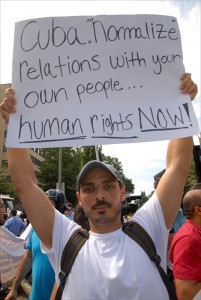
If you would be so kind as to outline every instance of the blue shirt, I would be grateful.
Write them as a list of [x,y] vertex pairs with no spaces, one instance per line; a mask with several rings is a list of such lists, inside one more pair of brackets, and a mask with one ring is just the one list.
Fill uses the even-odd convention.
[[13,216],[7,220],[4,225],[5,229],[6,228],[15,235],[17,236],[21,236],[19,235],[26,229],[26,225],[22,222],[22,220],[15,216]]
[[50,298],[55,280],[55,274],[47,256],[41,252],[40,246],[40,242],[39,238],[33,229],[32,229],[30,233],[29,239],[26,248],[32,251],[32,287],[31,294],[29,299],[32,300],[46,300],[50,299]]
[[186,223],[186,218],[184,214],[183,215],[183,210],[180,208],[177,215],[175,220],[173,224],[174,232],[174,234],[179,230],[182,225]]

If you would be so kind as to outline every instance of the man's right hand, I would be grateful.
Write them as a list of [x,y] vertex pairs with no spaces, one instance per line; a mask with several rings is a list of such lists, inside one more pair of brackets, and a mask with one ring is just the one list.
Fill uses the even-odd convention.
[[9,121],[10,112],[11,113],[17,112],[16,111],[15,104],[16,106],[15,91],[11,88],[9,88],[5,90],[5,96],[6,96],[3,102],[1,103],[0,108],[1,115],[3,119],[7,122]]

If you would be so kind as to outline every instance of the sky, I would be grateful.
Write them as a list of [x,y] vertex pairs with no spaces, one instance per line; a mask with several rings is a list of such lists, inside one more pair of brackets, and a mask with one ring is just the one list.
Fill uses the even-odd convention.
[[[14,30],[15,22],[32,18],[37,18],[57,16],[69,16],[92,15],[109,14],[113,15],[126,14],[153,14],[170,15],[176,17],[179,25],[182,40],[183,60],[186,71],[191,73],[193,80],[198,84],[198,95],[193,103],[194,109],[201,128],[200,107],[200,26],[201,0],[178,0],[137,1],[133,0],[129,1],[98,1],[94,0],[90,1],[32,1],[28,0],[24,1],[8,1],[0,0],[0,83],[11,83],[12,73],[12,61]],[[109,145],[103,146],[103,151],[105,155],[109,155],[113,157],[117,157],[122,164],[125,176],[133,181],[135,185],[135,195],[140,195],[143,190],[147,195],[153,190],[153,176],[165,168],[165,162],[167,145],[168,141],[162,141],[158,142],[149,142],[129,144]],[[197,136],[193,138],[196,145],[200,142]]]

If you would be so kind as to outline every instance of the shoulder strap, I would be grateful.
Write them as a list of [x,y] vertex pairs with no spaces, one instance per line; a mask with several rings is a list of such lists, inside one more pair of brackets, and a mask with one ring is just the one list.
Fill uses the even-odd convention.
[[55,298],[55,300],[58,300],[62,298],[62,294],[65,286],[66,279],[69,273],[77,255],[79,251],[89,237],[89,234],[87,230],[81,228],[81,229],[76,230],[75,232],[70,238],[65,246],[65,247],[62,254],[61,263],[61,270],[59,274],[60,284],[57,291]]
[[147,232],[137,223],[133,221],[132,221],[125,223],[122,228],[125,233],[139,244],[144,250],[150,258],[155,264],[164,283],[167,289],[169,296],[170,300],[177,300],[176,294],[171,284],[167,275],[163,269],[160,265],[161,259],[159,255],[157,253],[156,248],[151,238]]

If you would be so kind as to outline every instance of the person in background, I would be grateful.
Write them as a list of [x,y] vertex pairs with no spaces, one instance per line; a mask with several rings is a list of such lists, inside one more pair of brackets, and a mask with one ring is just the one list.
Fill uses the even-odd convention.
[[170,258],[172,262],[173,266],[173,272],[175,281],[175,285],[177,294],[179,300],[192,300],[200,291],[200,295],[198,299],[201,299],[201,189],[196,189],[188,192],[184,195],[183,202],[183,210],[186,217],[187,221],[178,231],[174,236],[171,245],[170,254]]
[[[0,196],[0,225],[1,227],[4,223],[4,217],[5,209],[3,205],[3,202]],[[1,281],[1,276],[0,278],[0,296],[4,295],[8,290],[8,288],[4,285],[6,284],[2,284]]]
[[74,221],[78,224],[83,228],[89,231],[90,229],[90,227],[88,219],[85,214],[83,209],[81,205],[80,206],[79,202],[75,208],[74,219]]
[[[55,274],[47,256],[48,255],[43,254],[40,247],[40,240],[33,228],[31,230],[29,239],[26,245],[27,252],[23,258],[20,265],[16,276],[14,280],[10,291],[5,300],[17,300],[17,289],[21,282],[25,277],[32,269],[32,288],[29,300],[46,300],[50,299],[50,298],[55,281]],[[65,195],[61,190],[51,189],[46,192],[46,194],[53,207],[59,211],[63,208],[65,199]]]
[[[143,249],[122,230],[121,217],[121,204],[126,195],[126,189],[121,175],[115,168],[100,161],[90,161],[80,171],[77,181],[77,198],[89,221],[90,227],[90,237],[83,246],[76,258],[65,285],[62,299],[90,300],[95,299],[113,299],[117,300],[128,299],[142,300],[140,299],[168,300],[169,296],[166,288],[155,265],[150,259]],[[41,240],[41,248],[48,256],[54,268],[58,285],[61,258],[64,247],[72,235],[80,226],[55,210],[49,202],[46,195],[37,185],[31,160],[27,149],[7,148],[7,154],[9,169],[13,184],[31,223]],[[186,179],[191,162],[193,145],[192,136],[169,141],[167,151],[166,170],[160,181],[154,194],[133,216],[132,220],[138,223],[148,232],[154,243],[161,260],[161,267],[166,270],[166,255],[168,234],[179,209]],[[16,112],[16,101],[13,89],[8,89],[4,100],[0,106],[2,117],[8,121],[10,113]],[[195,97],[197,92],[197,86],[192,80],[190,74],[186,73],[181,76],[180,92],[189,95],[192,101]],[[80,270],[84,270],[85,277]]]
[[19,218],[20,218],[25,225],[27,225],[26,222],[25,218],[26,220],[26,216],[24,212],[20,212]]
[[69,202],[67,202],[64,207],[63,213],[68,219],[73,220],[74,220],[74,213],[72,204]]
[[19,237],[22,232],[26,229],[26,225],[23,223],[21,219],[17,217],[17,210],[15,209],[11,209],[9,213],[9,219],[5,222],[4,227],[6,228],[15,235]]
[[174,234],[179,230],[182,225],[186,223],[186,218],[183,212],[183,210],[182,205],[183,207],[182,203],[181,206],[178,211],[177,215],[175,219],[172,228],[173,226],[173,232]]

